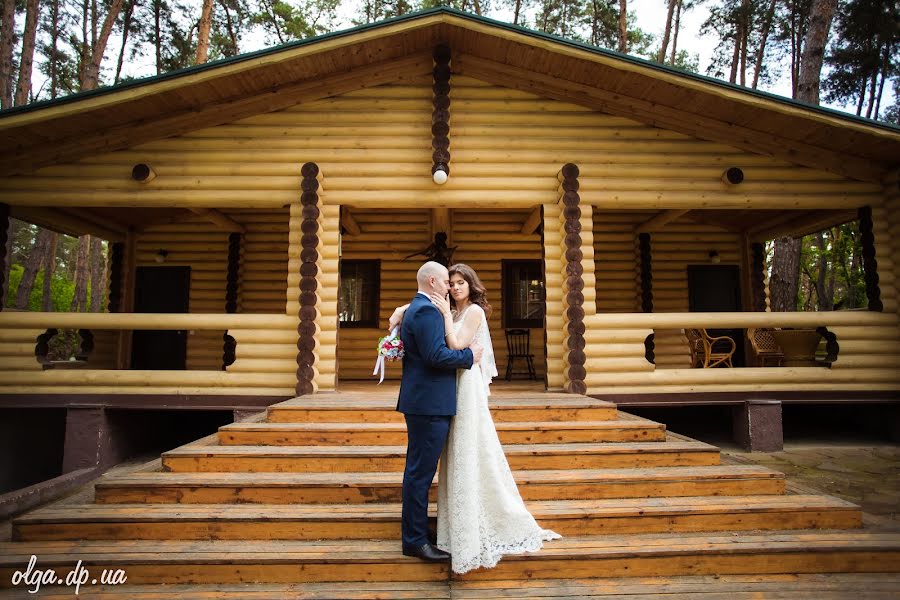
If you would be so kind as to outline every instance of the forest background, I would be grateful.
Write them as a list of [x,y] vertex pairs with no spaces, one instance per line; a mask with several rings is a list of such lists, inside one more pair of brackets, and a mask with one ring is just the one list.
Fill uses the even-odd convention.
[[[726,81],[738,86],[779,93],[812,105],[824,103],[869,119],[900,125],[900,8],[894,0],[630,0],[569,0],[358,1],[341,3],[333,0],[0,0],[0,108],[6,109],[150,76],[440,5],[445,5]],[[66,311],[104,311],[108,276],[108,242],[92,236],[74,238],[12,219],[7,243],[5,288],[0,296],[6,307],[21,310]],[[766,245],[772,310],[824,310],[863,308],[866,302],[859,230],[854,221],[798,239],[782,238]],[[663,23],[652,30],[641,29],[641,22]]]

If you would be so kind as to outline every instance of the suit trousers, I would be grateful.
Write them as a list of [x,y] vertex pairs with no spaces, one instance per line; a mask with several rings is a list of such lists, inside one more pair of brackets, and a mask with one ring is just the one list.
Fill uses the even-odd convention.
[[408,441],[406,460],[402,488],[402,542],[404,548],[417,548],[428,542],[428,496],[449,431],[451,416],[445,415],[435,416],[406,414]]

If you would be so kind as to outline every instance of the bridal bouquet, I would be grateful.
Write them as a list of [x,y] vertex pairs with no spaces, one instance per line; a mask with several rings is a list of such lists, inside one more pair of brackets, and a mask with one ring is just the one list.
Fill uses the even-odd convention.
[[385,361],[394,361],[402,359],[404,355],[403,343],[398,334],[398,328],[394,328],[390,334],[379,339],[377,348],[378,354],[373,375],[378,375],[380,372],[380,377],[379,384],[383,382],[385,370]]

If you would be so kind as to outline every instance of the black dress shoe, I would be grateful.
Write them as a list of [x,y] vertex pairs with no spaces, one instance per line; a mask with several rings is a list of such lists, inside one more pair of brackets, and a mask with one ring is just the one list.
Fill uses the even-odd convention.
[[449,561],[451,557],[450,554],[439,549],[429,543],[426,543],[419,547],[403,547],[403,555],[414,557],[430,562],[444,562]]

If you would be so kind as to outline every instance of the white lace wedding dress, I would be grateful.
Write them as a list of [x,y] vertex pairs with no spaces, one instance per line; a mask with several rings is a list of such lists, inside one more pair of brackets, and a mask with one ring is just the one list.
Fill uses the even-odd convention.
[[468,370],[457,370],[457,413],[452,422],[447,442],[440,463],[438,494],[437,546],[452,554],[452,570],[457,573],[464,573],[477,568],[493,568],[503,555],[536,551],[542,547],[544,541],[561,537],[556,533],[541,528],[526,508],[519,493],[499,440],[488,406],[489,383],[497,373],[488,327],[483,309],[477,305],[471,305],[456,319],[455,328],[457,334],[468,310],[481,312],[481,325],[474,337],[485,349],[482,361]]

